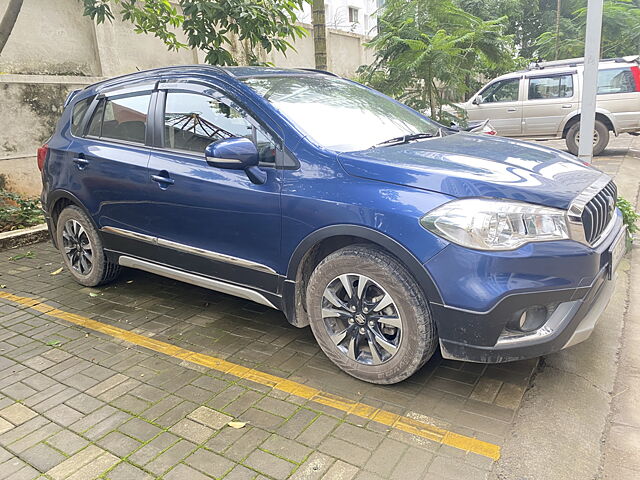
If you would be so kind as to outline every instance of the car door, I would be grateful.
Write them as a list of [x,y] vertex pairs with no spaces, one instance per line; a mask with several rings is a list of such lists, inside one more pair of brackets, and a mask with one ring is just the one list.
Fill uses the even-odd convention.
[[[155,119],[158,139],[149,160],[148,181],[151,185],[152,204],[147,215],[157,238],[159,261],[181,269],[272,292],[277,290],[276,264],[280,251],[281,229],[280,198],[281,185],[280,172],[276,167],[276,153],[280,148],[276,135],[248,115],[246,111],[217,91],[206,86],[180,83],[176,84],[161,84],[157,95]],[[260,167],[266,174],[266,181],[261,184],[253,183],[243,170],[231,170],[215,167],[207,162],[204,152],[208,144],[216,140],[232,137],[249,137],[256,143],[261,157]]]
[[542,75],[538,74],[529,74],[525,79],[526,98],[523,102],[523,135],[528,136],[556,136],[559,132],[564,118],[578,107],[579,100],[577,90],[574,86],[575,80],[575,72],[566,72],[562,73]]
[[496,81],[489,84],[475,97],[474,101],[465,106],[469,120],[484,120],[488,119],[499,135],[506,136],[517,136],[522,134],[521,122],[522,118],[521,78],[511,78]]
[[[105,235],[105,248],[127,251],[138,243],[120,242],[124,239],[141,238],[150,233],[147,217],[149,194],[147,167],[150,149],[147,143],[148,124],[147,118],[154,85],[146,85],[102,94],[94,99],[86,114],[87,119],[80,135],[75,137],[68,150],[72,189],[91,215],[98,227]],[[119,235],[115,236],[115,232],[126,232],[127,236]]]

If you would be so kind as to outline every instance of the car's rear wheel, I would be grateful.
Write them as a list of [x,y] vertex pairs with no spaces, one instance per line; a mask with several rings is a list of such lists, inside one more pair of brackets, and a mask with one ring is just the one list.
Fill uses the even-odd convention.
[[109,282],[115,279],[120,271],[120,267],[107,260],[98,232],[89,218],[78,206],[68,206],[59,215],[56,225],[56,242],[68,270],[77,282],[83,285],[92,287]]
[[[598,155],[603,152],[608,144],[610,136],[609,135],[609,131],[606,125],[600,121],[596,119],[593,137],[593,155]],[[566,143],[568,150],[574,155],[578,155],[580,132],[580,122],[576,122],[567,130]]]
[[437,334],[425,296],[413,278],[402,264],[381,250],[364,245],[354,245],[334,252],[321,261],[312,274],[307,292],[307,303],[312,331],[320,346],[329,359],[348,374],[365,381],[381,384],[390,384],[402,381],[419,369],[433,354],[437,345]]

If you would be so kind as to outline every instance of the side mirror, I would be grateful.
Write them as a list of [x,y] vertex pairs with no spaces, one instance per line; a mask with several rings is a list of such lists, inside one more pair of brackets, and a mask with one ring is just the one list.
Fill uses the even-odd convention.
[[482,103],[484,99],[483,99],[482,95],[479,94],[475,96],[472,102],[474,105],[478,105]]
[[244,170],[247,175],[252,182],[258,184],[265,184],[268,175],[258,167],[259,159],[259,154],[255,145],[250,139],[243,137],[234,137],[232,138],[218,140],[208,145],[205,150],[206,159],[208,164],[214,167],[226,169],[239,170]]

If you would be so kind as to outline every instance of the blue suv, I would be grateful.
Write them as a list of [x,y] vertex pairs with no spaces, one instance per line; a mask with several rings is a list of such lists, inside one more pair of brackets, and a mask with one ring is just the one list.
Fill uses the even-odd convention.
[[38,153],[43,183],[42,201],[52,237],[71,275],[82,285],[95,286],[114,280],[122,267],[135,268],[254,301],[282,311],[293,326],[310,326],[321,348],[332,361],[350,375],[374,383],[398,383],[419,369],[439,347],[444,358],[484,362],[504,362],[550,353],[587,339],[612,294],[614,273],[626,245],[621,213],[616,209],[616,187],[609,177],[567,153],[519,141],[454,131],[369,88],[324,72],[254,67],[189,66],[151,70],[108,80],[72,93],[52,138]]

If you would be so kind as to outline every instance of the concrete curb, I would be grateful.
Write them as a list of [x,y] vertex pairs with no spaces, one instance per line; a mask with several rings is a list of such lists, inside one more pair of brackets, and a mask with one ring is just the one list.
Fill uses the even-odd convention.
[[35,226],[23,229],[0,233],[0,250],[4,250],[40,242],[49,238],[49,232],[46,224],[43,223]]

